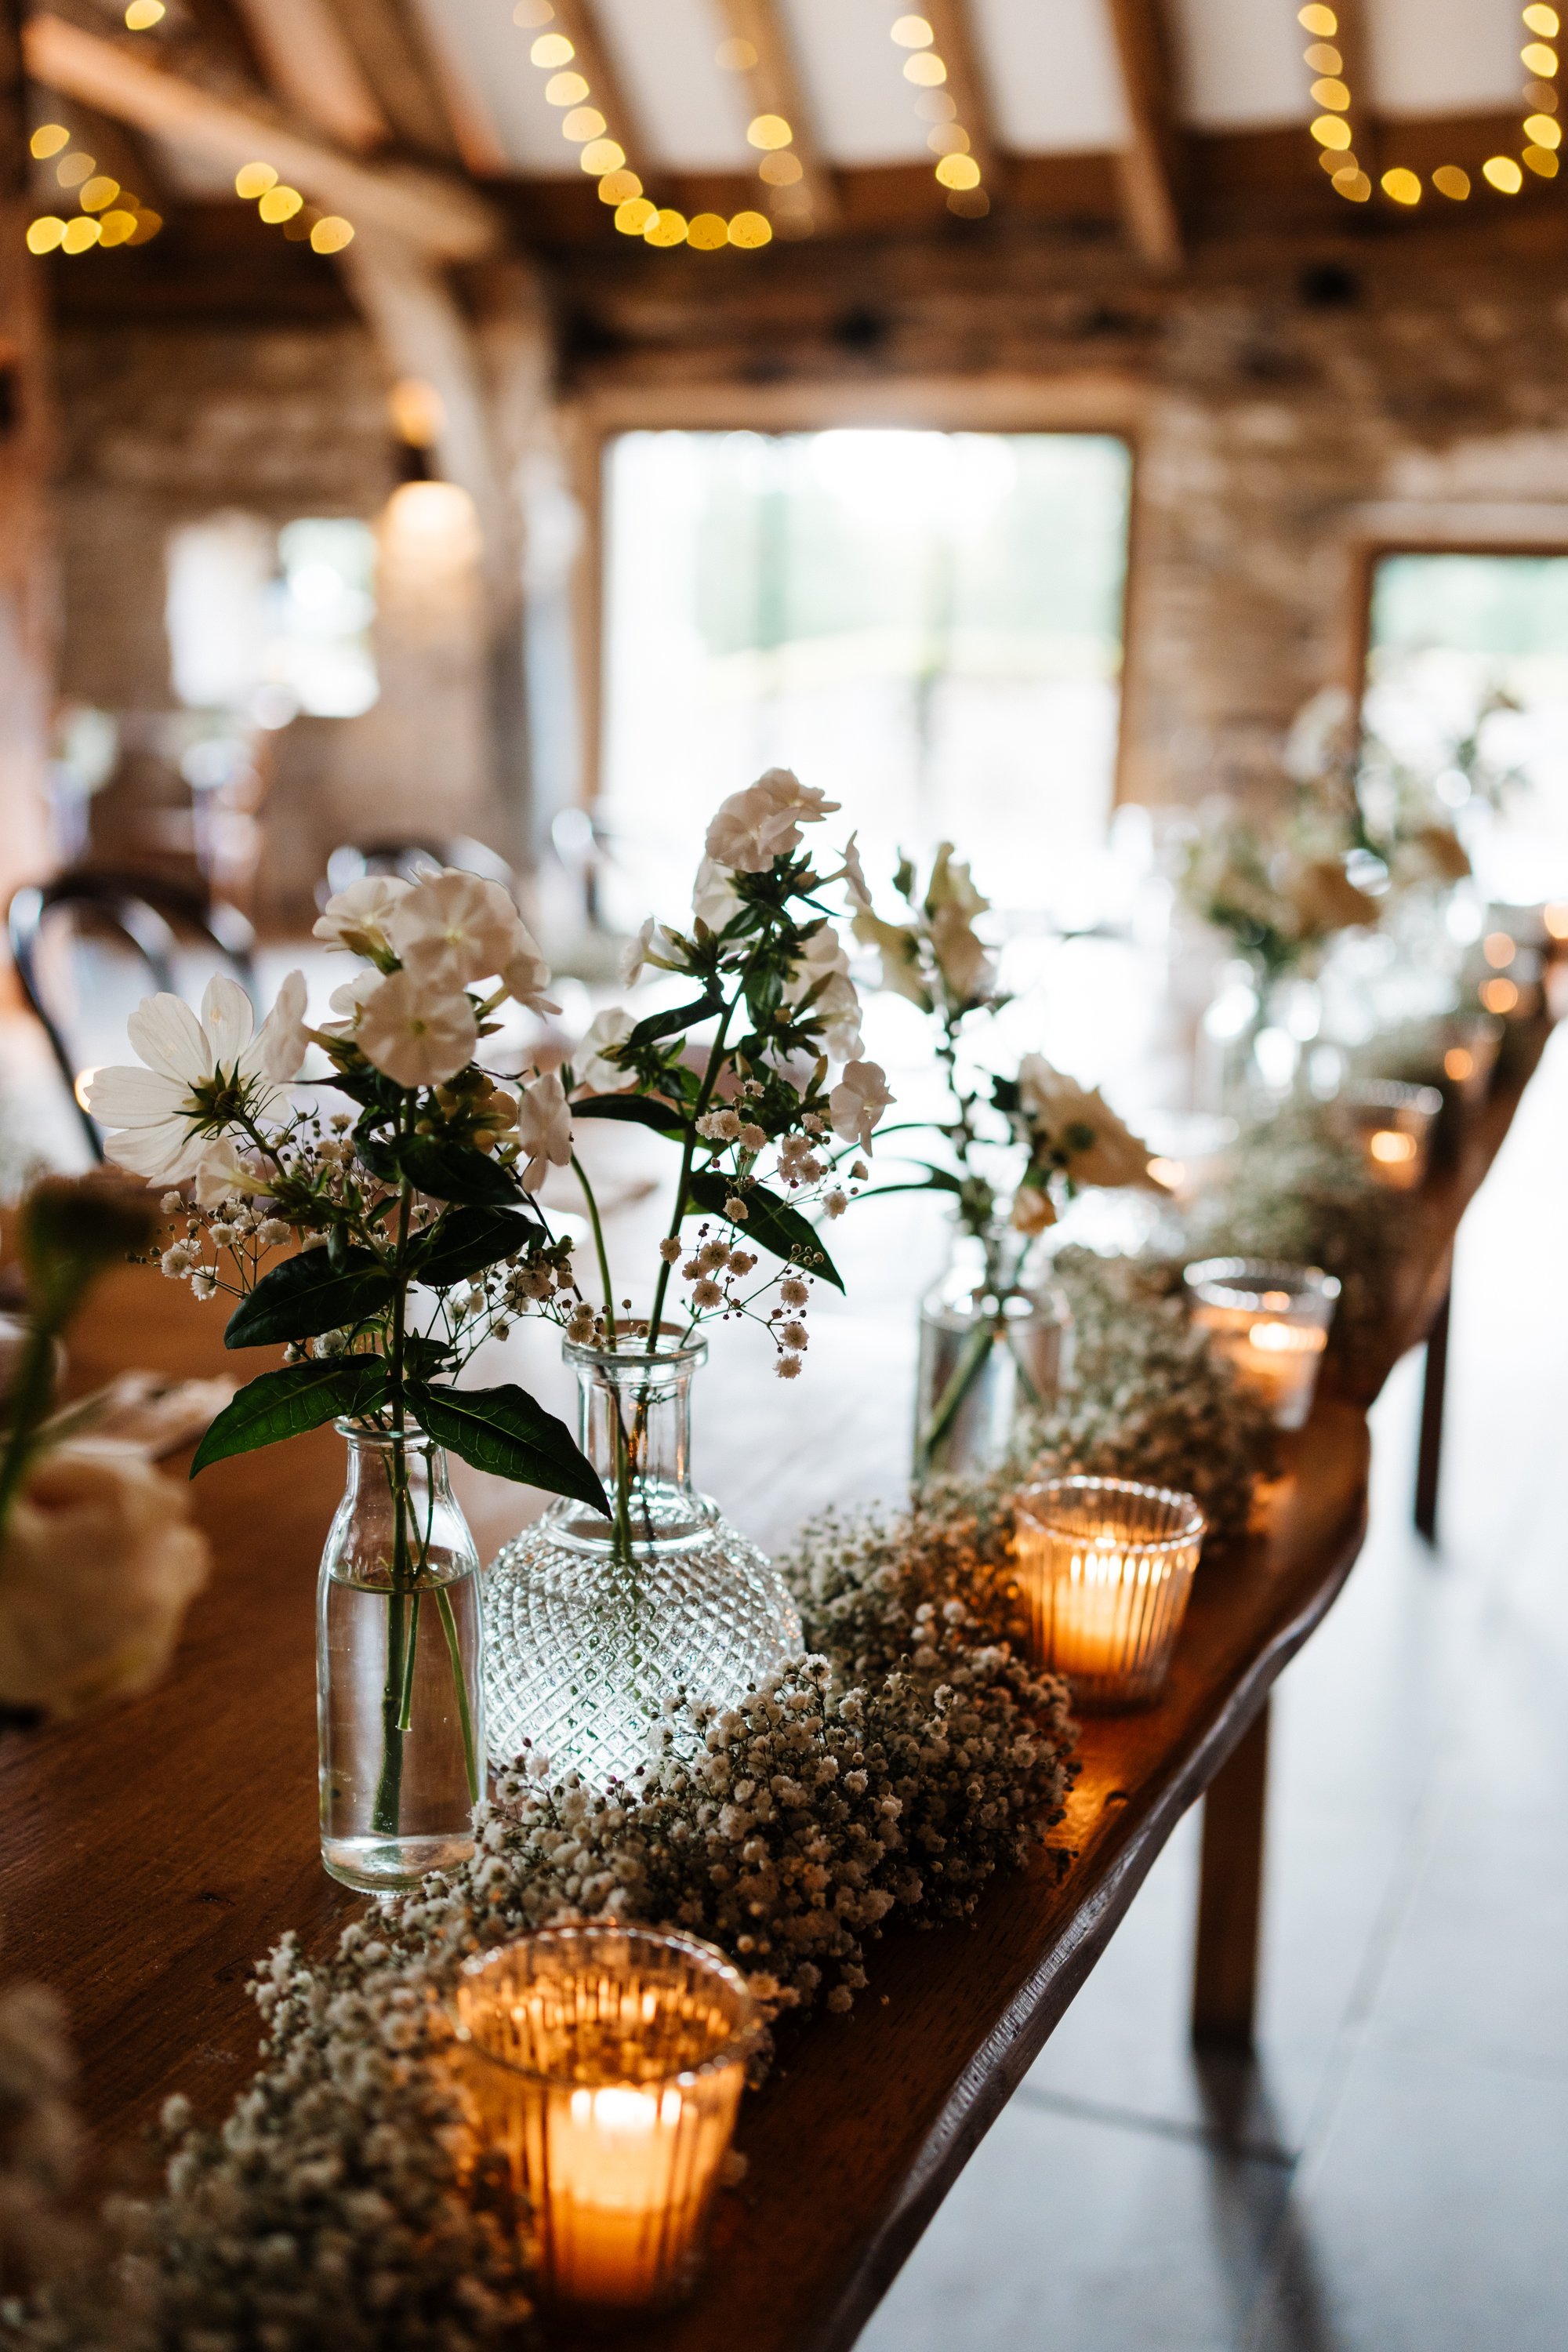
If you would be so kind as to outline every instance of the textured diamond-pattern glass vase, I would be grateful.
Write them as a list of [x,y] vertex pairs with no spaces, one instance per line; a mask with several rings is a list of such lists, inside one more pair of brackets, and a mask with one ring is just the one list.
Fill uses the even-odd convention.
[[641,1337],[614,1350],[565,1345],[580,1381],[581,1444],[599,1473],[616,1514],[609,1521],[579,1502],[562,1498],[500,1553],[485,1582],[487,1724],[492,1758],[510,1762],[527,1742],[548,1758],[553,1776],[574,1769],[595,1789],[631,1776],[649,1756],[651,1733],[674,1693],[730,1706],[774,1665],[802,1648],[801,1621],[784,1585],[765,1557],[689,1485],[689,1412],[691,1375],[706,1357],[706,1343],[666,1344],[654,1353]]

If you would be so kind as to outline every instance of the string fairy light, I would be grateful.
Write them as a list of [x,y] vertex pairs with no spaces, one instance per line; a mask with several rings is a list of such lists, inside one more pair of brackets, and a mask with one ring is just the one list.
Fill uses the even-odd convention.
[[[615,227],[622,235],[637,237],[655,250],[668,250],[683,245],[705,253],[731,247],[752,251],[771,243],[774,229],[764,213],[744,208],[727,217],[718,212],[701,212],[689,218],[676,207],[657,205],[647,194],[640,177],[629,165],[624,147],[611,136],[603,110],[596,104],[584,62],[568,33],[557,27],[555,0],[516,0],[512,20],[521,29],[535,33],[529,53],[533,68],[549,75],[543,92],[548,104],[563,110],[562,135],[578,148],[579,167],[596,181],[598,197],[612,209]],[[763,177],[768,155],[790,145],[794,131],[780,118],[757,117],[747,134],[752,145],[765,149]],[[780,124],[785,136],[776,139],[772,126]],[[764,126],[767,136],[752,136]]]
[[[1480,176],[1494,191],[1511,197],[1523,190],[1527,173],[1549,181],[1559,174],[1562,138],[1556,82],[1560,60],[1555,43],[1562,29],[1559,10],[1543,0],[1531,0],[1520,12],[1526,37],[1519,56],[1529,78],[1524,89],[1523,142],[1519,157],[1495,153],[1481,163]],[[1314,76],[1310,93],[1319,110],[1310,129],[1335,192],[1351,203],[1367,203],[1374,193],[1372,179],[1354,154],[1351,119],[1354,102],[1342,50],[1334,45],[1341,29],[1335,8],[1312,0],[1298,10],[1298,24],[1311,37],[1303,59]],[[1378,184],[1390,200],[1406,209],[1419,205],[1425,193],[1421,175],[1405,165],[1394,165],[1382,173]],[[1459,165],[1444,163],[1429,173],[1432,188],[1449,202],[1465,202],[1473,193],[1472,176]]]
[[52,212],[40,213],[29,221],[24,235],[27,249],[37,256],[58,250],[73,257],[94,248],[146,244],[163,227],[162,216],[107,173],[100,172],[93,155],[72,148],[70,130],[61,123],[43,123],[30,135],[29,152],[36,163],[54,163],[57,185],[76,196],[79,211],[73,217]]
[[920,14],[900,14],[889,28],[893,45],[904,50],[903,78],[916,89],[916,115],[930,124],[926,144],[935,156],[934,177],[945,192],[948,209],[964,217],[982,217],[990,210],[990,199],[984,187],[981,166],[972,152],[971,135],[958,119],[959,107],[946,86],[950,68],[935,47],[935,28]]
[[324,215],[309,205],[299,191],[282,183],[276,167],[259,159],[243,166],[236,175],[235,190],[243,200],[256,202],[259,217],[268,225],[281,226],[288,241],[309,242],[313,251],[326,257],[342,250],[354,238],[353,226],[339,215]]

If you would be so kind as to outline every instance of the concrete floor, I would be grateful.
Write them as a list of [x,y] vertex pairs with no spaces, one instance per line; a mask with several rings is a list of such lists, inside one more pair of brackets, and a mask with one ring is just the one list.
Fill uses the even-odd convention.
[[1261,2038],[1256,2067],[1199,2065],[1184,2039],[1196,1860],[1196,1819],[1183,1823],[1079,2000],[969,2168],[860,2341],[860,2352],[1560,2352],[1568,2336],[1568,1039],[1559,1034],[1499,1163],[1466,1222],[1458,1254],[1440,1549],[1429,1553],[1408,1524],[1420,1359],[1402,1364],[1377,1409],[1372,1537],[1343,1599],[1280,1685],[1275,1704]]

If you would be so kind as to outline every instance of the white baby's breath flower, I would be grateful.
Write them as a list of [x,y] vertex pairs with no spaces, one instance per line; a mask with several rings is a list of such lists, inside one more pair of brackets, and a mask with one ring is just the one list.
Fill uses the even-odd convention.
[[605,1058],[608,1049],[624,1044],[636,1024],[633,1015],[623,1007],[611,1007],[598,1013],[573,1056],[572,1065],[579,1091],[594,1094],[622,1092],[637,1084],[634,1073]]
[[384,978],[363,1003],[355,1036],[367,1059],[397,1085],[411,1088],[446,1083],[468,1063],[478,1042],[478,1026],[472,1005],[465,995],[439,982],[423,982],[409,971],[398,971]]
[[727,1217],[735,1222],[746,1222],[749,1216],[749,1211],[744,1198],[737,1193],[725,1198],[724,1213]]
[[847,1064],[828,1098],[834,1130],[844,1141],[858,1141],[863,1150],[870,1151],[873,1129],[894,1098],[887,1087],[884,1070],[876,1063],[856,1059]]
[[236,981],[219,973],[207,983],[199,1016],[177,996],[163,992],[142,1000],[127,1023],[130,1042],[146,1066],[114,1066],[99,1070],[88,1087],[89,1108],[110,1132],[105,1148],[114,1161],[152,1181],[181,1181],[194,1174],[209,1140],[243,1118],[259,1124],[274,1113],[279,1099],[264,1073],[262,1038],[256,1034],[251,1000]]
[[782,1354],[776,1359],[775,1370],[778,1377],[787,1380],[797,1378],[802,1370],[802,1360],[798,1355]]
[[392,912],[410,890],[410,883],[392,876],[369,875],[363,877],[332,896],[313,928],[313,936],[327,942],[330,949],[343,950],[376,960],[392,956],[386,926]]
[[747,1121],[741,1126],[739,1139],[746,1150],[754,1152],[763,1149],[767,1140],[765,1130],[754,1121]]
[[839,807],[814,788],[804,787],[790,770],[772,769],[747,789],[727,797],[710,824],[705,845],[708,858],[734,871],[768,872],[776,857],[793,851],[800,843],[802,824],[820,822]]
[[539,1190],[550,1165],[569,1166],[573,1149],[573,1129],[566,1096],[558,1074],[550,1071],[524,1089],[518,1109],[518,1129],[521,1152],[526,1161],[520,1181],[530,1192]]
[[782,1303],[787,1307],[797,1308],[805,1305],[809,1297],[808,1285],[797,1276],[785,1276],[779,1286],[779,1296]]
[[720,1285],[705,1275],[695,1283],[691,1295],[694,1307],[704,1311],[719,1307],[723,1302],[723,1293]]
[[748,1276],[755,1267],[759,1260],[754,1253],[736,1249],[730,1252],[728,1263],[730,1271],[738,1276]]
[[805,1326],[796,1321],[788,1321],[779,1328],[779,1337],[785,1347],[792,1349],[804,1350],[808,1344],[808,1335]]
[[194,1251],[184,1243],[175,1243],[163,1252],[160,1260],[161,1272],[169,1279],[182,1279],[187,1275],[195,1260]]
[[160,1203],[162,1213],[166,1215],[173,1215],[180,1213],[184,1206],[183,1196],[178,1192],[170,1192],[163,1195]]
[[837,1219],[845,1213],[849,1203],[847,1194],[839,1189],[835,1189],[824,1196],[824,1206],[829,1219]]
[[682,1244],[679,1237],[673,1235],[663,1238],[658,1244],[658,1254],[666,1264],[673,1264],[680,1256]]
[[193,1297],[202,1303],[209,1301],[216,1293],[216,1276],[209,1271],[203,1269],[195,1270],[190,1278],[190,1286]]
[[281,1246],[290,1238],[292,1228],[283,1220],[273,1216],[263,1220],[257,1229],[257,1239],[261,1245],[268,1248]]

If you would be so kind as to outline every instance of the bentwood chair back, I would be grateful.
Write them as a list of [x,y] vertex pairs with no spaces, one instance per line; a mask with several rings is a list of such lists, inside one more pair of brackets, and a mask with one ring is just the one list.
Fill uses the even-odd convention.
[[[182,968],[195,961],[228,971],[257,1002],[252,926],[234,907],[163,878],[109,870],[66,871],[42,886],[26,886],[13,894],[6,915],[11,951],[24,994],[43,1029],[78,1112],[89,1150],[96,1160],[104,1158],[101,1134],[82,1097],[93,1063],[89,1031],[100,1036],[106,1026],[102,1004],[93,1005],[94,986],[108,994],[109,964],[104,950],[119,961],[128,956],[154,990],[182,994]],[[54,933],[68,928],[79,957],[68,963],[58,953]]]
[[371,875],[389,876],[413,882],[445,867],[453,867],[498,883],[510,894],[516,885],[512,869],[500,855],[469,836],[421,836],[345,844],[335,848],[328,858],[324,881],[317,888],[318,904],[322,908],[331,895]]

